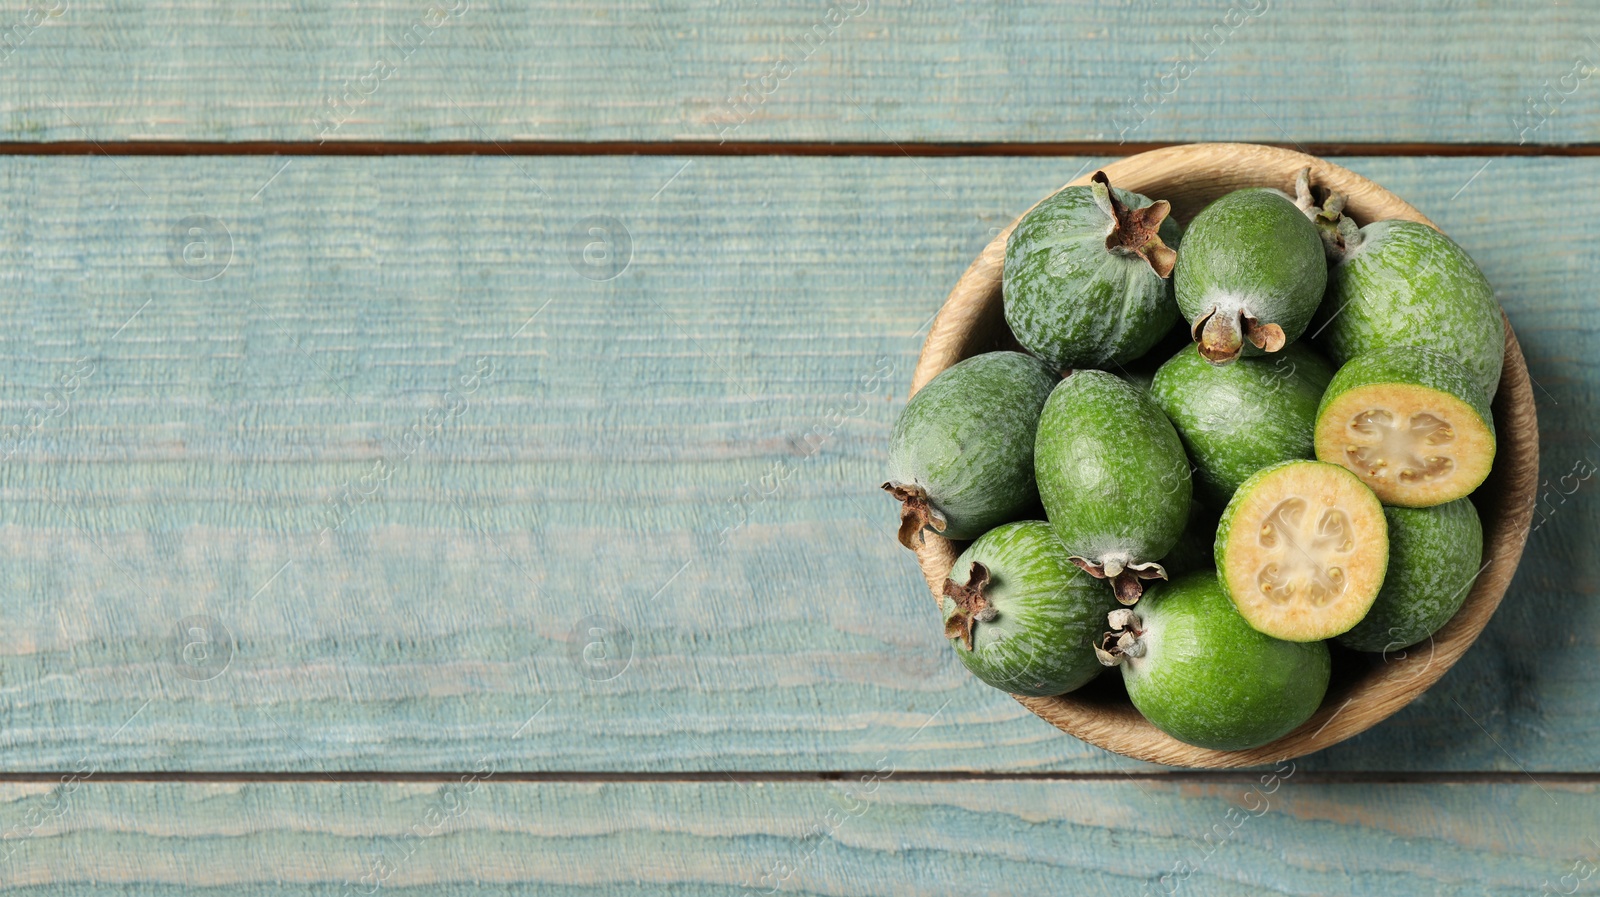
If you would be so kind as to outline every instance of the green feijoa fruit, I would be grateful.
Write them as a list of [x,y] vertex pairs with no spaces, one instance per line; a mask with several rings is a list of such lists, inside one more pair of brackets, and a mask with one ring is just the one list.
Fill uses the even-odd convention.
[[1330,654],[1324,642],[1288,642],[1257,632],[1234,609],[1213,571],[1195,571],[1170,583],[1154,584],[1136,608],[1120,608],[1109,614],[1112,631],[1104,635],[1097,651],[1103,664],[1121,666],[1125,687],[1134,706],[1155,726],[1181,742],[1216,750],[1246,750],[1264,745],[1294,730],[1314,713],[1325,695],[1331,672]]
[[1345,468],[1316,461],[1294,460],[1270,466],[1249,477],[1233,495],[1218,524],[1214,553],[1219,580],[1238,611],[1256,630],[1281,639],[1300,642],[1328,638],[1349,630],[1366,615],[1383,583],[1388,551],[1385,519],[1377,496]]
[[1091,186],[1065,187],[1025,214],[1007,241],[1003,270],[1003,301],[1006,320],[1019,343],[1058,369],[1103,367],[1132,360],[1147,352],[1178,319],[1168,282],[1179,232],[1168,203],[1112,187],[1103,172],[1097,172]]
[[1161,558],[1161,565],[1170,580],[1194,571],[1212,569],[1215,537],[1219,520],[1218,515],[1198,501],[1191,501],[1188,520],[1178,541],[1170,551]]
[[900,543],[915,549],[927,527],[951,539],[973,539],[997,525],[1037,513],[1038,495],[1033,476],[1033,438],[1042,408],[1056,381],[1056,375],[1037,359],[1018,352],[990,352],[964,360],[937,375],[910,399],[892,429],[890,448],[890,480],[882,486],[901,503]]
[[1445,625],[1459,609],[1482,568],[1483,530],[1477,511],[1468,498],[1421,509],[1386,507],[1389,538],[1389,562],[1384,584],[1366,618],[1337,639],[1342,645],[1361,651],[1390,653],[1425,640]]
[[1175,546],[1189,518],[1192,490],[1189,467],[1178,435],[1162,412],[1132,384],[1102,371],[1079,370],[1066,377],[1052,392],[1040,418],[1035,449],[1035,466],[1039,491],[1048,518],[1075,563],[1094,576],[1111,580],[1114,592],[1125,605],[1139,600],[1143,580],[1166,577],[1159,560]]
[[1177,303],[1202,354],[1210,363],[1226,364],[1242,356],[1275,352],[1302,335],[1322,298],[1327,275],[1324,247],[1316,226],[1288,195],[1273,189],[1255,188],[1235,191],[1215,200],[1197,215],[1186,231],[1173,276]]
[[1074,566],[1050,526],[1041,520],[1005,524],[984,534],[958,558],[946,582],[942,602],[946,635],[966,667],[983,682],[1017,695],[1051,696],[1073,691],[1096,677],[1103,669],[1093,652],[1108,612],[1117,606],[1106,587]]
[[1320,402],[1315,433],[1317,458],[1346,467],[1362,479],[1387,506],[1428,507],[1467,496],[1481,484],[1491,470],[1496,451],[1496,437],[1489,402],[1479,380],[1450,357],[1428,348],[1402,346],[1356,357],[1339,369]]
[[1445,354],[1466,368],[1490,400],[1497,391],[1503,363],[1506,336],[1500,307],[1486,278],[1465,251],[1449,237],[1424,224],[1399,220],[1376,221],[1356,230],[1349,218],[1340,218],[1338,236],[1331,245],[1332,260],[1325,297],[1319,317],[1319,342],[1336,363],[1343,364],[1358,356],[1398,346],[1422,345]]
[[1209,506],[1221,509],[1243,481],[1257,470],[1280,461],[1314,457],[1313,430],[1319,401],[1334,372],[1332,367],[1304,343],[1293,343],[1270,356],[1240,359],[1236,363],[1220,366],[1210,364],[1190,347],[1180,351],[1159,368],[1149,395],[1173,423],[1195,468],[1196,491]]

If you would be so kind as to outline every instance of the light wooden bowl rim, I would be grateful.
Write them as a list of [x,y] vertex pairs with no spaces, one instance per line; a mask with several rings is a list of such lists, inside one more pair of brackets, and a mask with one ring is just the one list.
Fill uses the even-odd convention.
[[[1126,702],[1105,703],[1068,695],[1053,698],[1013,697],[1041,718],[1089,743],[1132,758],[1172,766],[1216,768],[1251,766],[1302,756],[1350,738],[1395,713],[1437,681],[1475,641],[1501,601],[1513,577],[1531,527],[1537,489],[1539,447],[1535,407],[1525,359],[1508,320],[1503,376],[1493,406],[1498,442],[1494,471],[1474,498],[1484,516],[1486,564],[1458,614],[1427,643],[1387,657],[1350,683],[1332,688],[1320,708],[1304,725],[1270,744],[1248,751],[1217,751],[1184,744],[1155,728]],[[1173,202],[1175,213],[1187,218],[1212,198],[1246,186],[1271,186],[1291,192],[1296,173],[1309,166],[1313,183],[1345,194],[1348,212],[1360,222],[1399,217],[1437,227],[1412,206],[1370,180],[1324,160],[1287,149],[1247,144],[1203,143],[1157,149],[1111,163],[1102,168],[1115,186]],[[1014,221],[985,248],[956,284],[933,323],[914,372],[911,395],[947,367],[986,348],[986,333],[1000,316],[1002,265],[1006,242],[1018,221]],[[957,546],[930,533],[917,558],[936,602],[958,552]],[[1089,173],[1066,186],[1089,184]]]

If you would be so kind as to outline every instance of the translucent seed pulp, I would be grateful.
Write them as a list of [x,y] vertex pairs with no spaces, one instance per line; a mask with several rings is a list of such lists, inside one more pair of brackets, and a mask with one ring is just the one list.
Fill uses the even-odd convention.
[[1356,415],[1348,425],[1351,440],[1345,447],[1347,458],[1370,478],[1382,479],[1392,474],[1400,482],[1414,484],[1444,477],[1453,471],[1456,462],[1445,447],[1455,439],[1454,430],[1447,421],[1430,412],[1414,412],[1403,422],[1397,422],[1395,413],[1376,407]]
[[1258,535],[1258,545],[1267,551],[1270,558],[1258,570],[1257,583],[1263,596],[1280,606],[1295,600],[1305,601],[1316,607],[1324,606],[1345,592],[1346,580],[1342,564],[1355,548],[1352,523],[1345,512],[1337,507],[1314,509],[1305,498],[1293,497],[1279,503],[1265,517]]

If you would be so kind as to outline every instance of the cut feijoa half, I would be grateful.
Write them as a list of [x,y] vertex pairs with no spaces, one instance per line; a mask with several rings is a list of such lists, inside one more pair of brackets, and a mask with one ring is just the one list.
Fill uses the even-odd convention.
[[890,479],[882,487],[901,503],[899,540],[905,547],[916,549],[928,528],[951,539],[973,539],[997,525],[1037,514],[1038,495],[1034,480],[1033,438],[1042,408],[1056,381],[1056,375],[1038,360],[1019,352],[990,352],[964,360],[937,375],[910,399],[893,427],[890,445]]
[[[1330,259],[1326,293],[1319,314],[1319,341],[1335,362],[1341,364],[1361,355],[1402,345],[1423,345],[1448,355],[1468,370],[1490,399],[1496,394],[1502,369],[1506,336],[1502,314],[1490,284],[1468,254],[1451,239],[1428,225],[1402,220],[1380,220],[1356,229],[1352,220],[1336,212],[1327,247]],[[1336,195],[1328,204],[1341,203]]]
[[1020,344],[1060,370],[1082,367],[1097,368],[1130,361],[1146,353],[1178,319],[1169,284],[1179,232],[1168,203],[1112,187],[1103,172],[1097,172],[1091,185],[1063,188],[1025,214],[1007,241],[1003,270],[1003,304],[1006,321]]
[[1173,275],[1176,301],[1205,360],[1224,365],[1242,356],[1277,351],[1302,335],[1321,301],[1327,277],[1326,255],[1318,229],[1291,198],[1274,189],[1254,188],[1235,191],[1215,200],[1196,216],[1185,233]]
[[1359,651],[1391,653],[1416,644],[1432,636],[1457,613],[1482,569],[1483,531],[1478,513],[1468,498],[1422,509],[1385,507],[1389,539],[1389,562],[1384,584],[1366,618],[1336,639],[1343,645]]
[[1304,343],[1293,343],[1271,356],[1248,358],[1223,366],[1210,364],[1192,349],[1181,350],[1160,367],[1148,393],[1174,424],[1194,465],[1196,493],[1211,507],[1221,509],[1244,480],[1259,469],[1279,461],[1314,458],[1313,432],[1318,403],[1334,372],[1330,365]]
[[1016,695],[1054,696],[1080,688],[1104,670],[1093,651],[1109,611],[1117,606],[1109,589],[1073,565],[1050,526],[1042,521],[1025,521],[1000,526],[979,537],[956,561],[947,580],[942,601],[946,635],[964,665],[983,682]]
[[1328,386],[1318,409],[1315,440],[1317,459],[1347,467],[1371,487],[1384,504],[1408,507],[1428,507],[1470,495],[1490,473],[1496,452],[1496,438],[1489,403],[1481,386],[1464,367],[1439,352],[1409,345],[1360,356],[1343,365]]
[[1163,732],[1185,743],[1215,750],[1249,750],[1276,740],[1305,722],[1322,702],[1331,676],[1331,658],[1324,642],[1299,643],[1275,639],[1252,628],[1233,608],[1212,570],[1194,572],[1172,582],[1154,584],[1136,607],[1115,609],[1109,616],[1112,631],[1104,635],[1098,651],[1102,663],[1120,666],[1129,698],[1142,715]]
[[1081,369],[1064,378],[1050,395],[1039,421],[1035,451],[1037,483],[1047,517],[1076,564],[1094,576],[1110,580],[1118,599],[1127,605],[1139,600],[1143,581],[1167,576],[1158,561],[1175,546],[1189,519],[1192,488],[1189,465],[1176,431],[1160,409],[1134,386],[1110,373]]
[[1216,535],[1214,557],[1220,581],[1241,616],[1256,630],[1283,640],[1304,642],[1326,639],[1348,631],[1367,614],[1384,582],[1388,553],[1386,522],[1380,502],[1370,489],[1345,468],[1316,461],[1288,461],[1260,470],[1241,485],[1223,513]]

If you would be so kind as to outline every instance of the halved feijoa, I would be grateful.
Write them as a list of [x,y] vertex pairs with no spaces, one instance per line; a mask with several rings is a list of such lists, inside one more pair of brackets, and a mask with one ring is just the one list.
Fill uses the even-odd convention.
[[1324,642],[1299,643],[1276,639],[1254,629],[1233,608],[1213,571],[1205,570],[1153,586],[1136,607],[1115,609],[1108,617],[1113,630],[1102,637],[1099,653],[1102,663],[1120,665],[1131,703],[1155,726],[1182,742],[1214,750],[1246,750],[1264,745],[1294,730],[1313,714],[1323,699],[1331,674],[1331,658]]
[[1243,480],[1259,469],[1284,460],[1314,458],[1313,432],[1318,403],[1334,372],[1330,364],[1304,343],[1293,343],[1271,356],[1239,359],[1236,363],[1220,366],[1207,363],[1192,347],[1178,352],[1160,368],[1148,393],[1174,424],[1195,466],[1196,493],[1213,508],[1223,507]]
[[920,544],[924,529],[931,529],[951,539],[973,539],[997,525],[1037,514],[1038,494],[1034,481],[1034,438],[1040,413],[1058,377],[1039,360],[1018,352],[990,352],[964,360],[937,375],[910,399],[892,429],[890,448],[890,479],[882,487],[901,502],[900,543],[911,549]]
[[965,666],[983,682],[1017,695],[1050,696],[1067,693],[1094,679],[1103,669],[1093,652],[1108,612],[1117,606],[1109,589],[1074,565],[1049,525],[1042,521],[1024,521],[1000,526],[979,537],[956,561],[945,586],[942,603],[946,635]]
[[1047,517],[1075,563],[1094,576],[1109,579],[1118,598],[1126,605],[1138,600],[1144,579],[1166,578],[1159,560],[1175,546],[1189,518],[1192,488],[1189,465],[1176,431],[1160,409],[1134,386],[1110,373],[1081,369],[1064,378],[1051,394],[1040,417],[1035,452],[1035,466],[1039,491]]
[[1291,197],[1274,189],[1253,188],[1235,191],[1215,200],[1196,216],[1185,233],[1173,275],[1176,303],[1189,324],[1201,355],[1214,364],[1226,364],[1245,354],[1275,352],[1302,335],[1322,299],[1327,275],[1325,251],[1317,229]]
[[1064,188],[1026,213],[1008,239],[1003,270],[1003,303],[1006,320],[1019,343],[1058,369],[1104,367],[1129,361],[1146,353],[1178,319],[1169,283],[1179,231],[1168,203],[1112,187],[1103,172],[1097,172],[1091,185]]
[[1461,607],[1478,575],[1482,572],[1483,530],[1478,513],[1468,498],[1422,509],[1385,507],[1389,539],[1389,562],[1384,584],[1366,618],[1336,640],[1354,650],[1391,653],[1423,641],[1443,627]]
[[1366,615],[1383,584],[1388,555],[1387,529],[1381,504],[1371,490],[1345,468],[1316,461],[1288,461],[1260,470],[1241,485],[1222,514],[1213,551],[1220,581],[1240,614],[1257,631],[1288,641],[1303,642],[1326,639],[1348,631]]
[[1344,466],[1361,478],[1385,504],[1423,508],[1470,495],[1488,476],[1495,456],[1496,438],[1489,403],[1483,388],[1466,369],[1442,353],[1408,345],[1356,357],[1339,369],[1322,398],[1317,415],[1316,455],[1320,460]]

